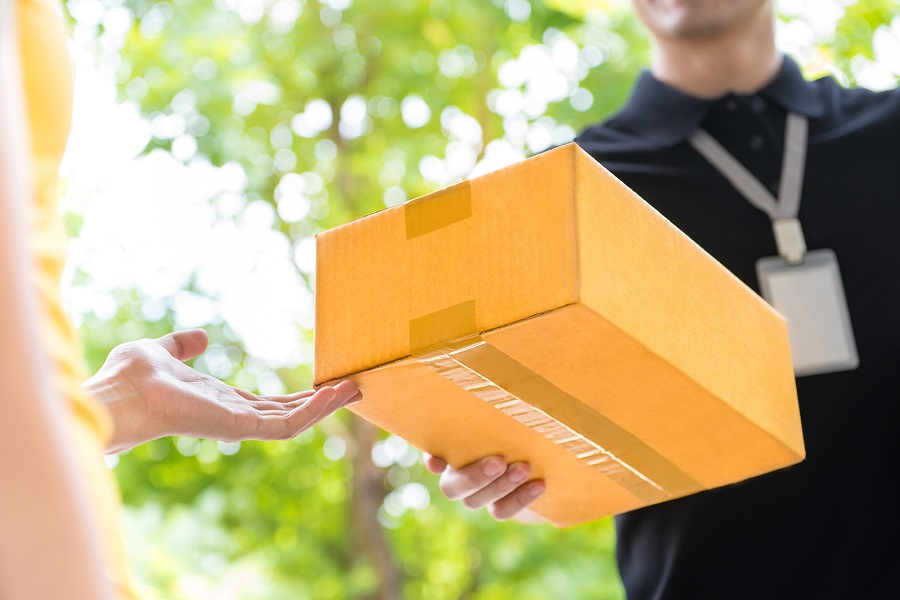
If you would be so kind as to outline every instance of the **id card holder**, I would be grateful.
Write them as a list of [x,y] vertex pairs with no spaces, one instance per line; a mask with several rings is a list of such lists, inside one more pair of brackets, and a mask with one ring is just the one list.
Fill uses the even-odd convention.
[[786,318],[794,370],[796,377],[851,370],[860,364],[837,260],[833,250],[823,249],[807,253],[802,264],[791,265],[779,256],[760,259],[755,266],[763,297]]

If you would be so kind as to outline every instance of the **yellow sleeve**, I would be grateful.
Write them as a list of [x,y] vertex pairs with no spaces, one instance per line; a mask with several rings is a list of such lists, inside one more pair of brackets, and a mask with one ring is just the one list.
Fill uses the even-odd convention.
[[39,311],[42,344],[51,359],[55,389],[69,406],[68,427],[74,459],[88,493],[95,522],[98,526],[109,576],[121,600],[134,598],[118,519],[120,503],[117,486],[103,459],[104,449],[112,431],[112,422],[105,408],[81,391],[80,387],[86,376],[76,332],[63,307],[60,285],[60,279],[66,258],[66,235],[58,214],[58,172],[71,125],[73,82],[61,9],[54,0],[20,0],[18,13],[26,99],[32,148],[31,162],[34,197],[29,216],[29,239],[34,262],[33,277],[40,303]]

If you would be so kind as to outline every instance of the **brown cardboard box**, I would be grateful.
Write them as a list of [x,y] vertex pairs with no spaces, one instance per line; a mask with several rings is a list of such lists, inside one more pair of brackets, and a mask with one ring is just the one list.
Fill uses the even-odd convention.
[[545,479],[548,489],[533,508],[557,526],[569,526],[748,478],[802,461],[804,449],[785,321],[764,301],[573,143],[498,171],[327,231],[317,236],[316,384],[351,378],[361,386],[365,399],[352,409],[361,416],[458,467],[490,454],[531,462],[533,477]]

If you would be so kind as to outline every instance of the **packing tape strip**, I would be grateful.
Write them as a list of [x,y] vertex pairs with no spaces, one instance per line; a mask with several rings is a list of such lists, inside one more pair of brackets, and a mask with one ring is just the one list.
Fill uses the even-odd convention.
[[471,188],[468,180],[448,188],[409,202],[404,205],[406,236],[408,240],[437,230],[457,222],[465,220],[472,216],[471,199]]
[[475,300],[470,300],[426,315],[409,321],[409,330],[411,354],[446,348],[447,340],[461,339],[471,335],[477,331],[475,311]]
[[[562,448],[629,491],[646,504],[661,502],[670,498],[699,491],[705,488],[664,457],[633,435],[484,340],[474,330],[474,300],[454,306],[410,322],[410,339],[428,342],[425,346],[413,346],[413,356],[419,362]],[[443,331],[459,332],[470,326],[469,332],[449,341],[437,342],[434,338]]]

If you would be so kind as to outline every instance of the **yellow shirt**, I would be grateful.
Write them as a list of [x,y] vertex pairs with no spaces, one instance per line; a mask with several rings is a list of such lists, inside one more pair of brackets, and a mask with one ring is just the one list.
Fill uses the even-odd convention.
[[60,279],[66,258],[67,239],[57,210],[58,190],[58,173],[70,128],[72,108],[72,72],[67,52],[64,25],[52,0],[20,0],[19,6],[21,29],[20,33],[32,149],[32,183],[35,196],[29,216],[31,252],[37,263],[33,275],[42,305],[41,312],[42,341],[53,362],[56,389],[70,400],[79,417],[89,424],[105,444],[111,432],[111,422],[105,410],[80,391],[80,386],[87,377],[80,353],[76,332],[63,308],[60,290]]
[[105,409],[79,389],[86,375],[75,330],[63,308],[60,286],[60,279],[66,256],[66,236],[57,211],[58,173],[71,125],[73,84],[71,67],[66,46],[66,32],[59,7],[54,0],[18,0],[19,34],[22,52],[24,83],[32,149],[31,163],[34,199],[29,216],[29,239],[35,263],[34,280],[40,302],[40,326],[43,346],[52,360],[54,387],[70,408],[67,425],[76,465],[88,491],[92,511],[100,534],[109,576],[119,598],[133,599],[118,520],[119,506],[118,489],[103,460],[103,452],[112,430],[112,423]]

